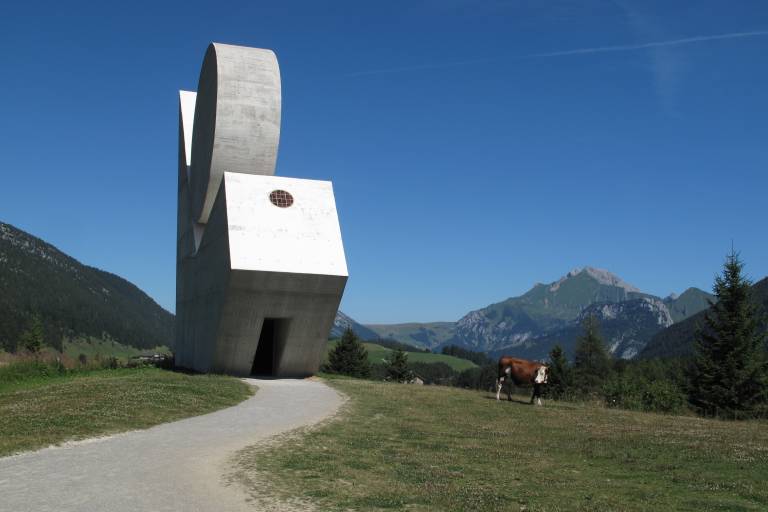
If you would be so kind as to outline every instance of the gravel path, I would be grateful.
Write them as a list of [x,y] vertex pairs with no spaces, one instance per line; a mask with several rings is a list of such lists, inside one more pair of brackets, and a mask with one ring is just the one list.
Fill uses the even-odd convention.
[[320,421],[337,411],[343,400],[333,389],[316,380],[246,380],[260,388],[253,397],[236,406],[205,415],[157,426],[149,429],[73,443],[0,459],[0,512],[91,511],[186,511],[253,511],[255,506],[246,502],[247,494],[237,485],[225,485],[223,476],[227,470],[228,458],[240,449],[276,434]]

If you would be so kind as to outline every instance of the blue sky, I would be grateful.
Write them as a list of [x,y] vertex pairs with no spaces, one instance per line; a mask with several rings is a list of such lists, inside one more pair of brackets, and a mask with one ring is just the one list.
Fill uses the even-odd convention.
[[333,180],[351,276],[341,308],[360,322],[456,320],[466,312],[526,291],[536,282],[552,282],[575,266],[605,267],[645,291],[663,295],[695,285],[708,290],[733,240],[754,279],[768,275],[766,192],[768,184],[768,3],[761,1],[634,2],[630,1],[480,1],[282,2],[12,2],[0,15],[1,219],[41,237],[85,263],[119,274],[137,284],[170,311],[174,309],[177,136],[177,89],[194,90],[206,46],[212,41],[274,49],[280,62],[283,84],[283,120],[277,175]]

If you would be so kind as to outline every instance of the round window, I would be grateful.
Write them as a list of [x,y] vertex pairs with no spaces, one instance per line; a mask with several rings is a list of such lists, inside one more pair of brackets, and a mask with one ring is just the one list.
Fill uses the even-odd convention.
[[283,190],[275,190],[270,193],[269,198],[272,203],[276,206],[283,208],[289,207],[293,204],[294,200],[292,195],[288,192]]

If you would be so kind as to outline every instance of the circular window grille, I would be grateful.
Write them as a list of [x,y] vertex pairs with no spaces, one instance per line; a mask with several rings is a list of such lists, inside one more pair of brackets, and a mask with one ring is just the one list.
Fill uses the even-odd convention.
[[270,193],[269,198],[272,203],[276,206],[283,208],[289,207],[293,204],[294,200],[292,196],[289,192],[282,190],[275,190]]

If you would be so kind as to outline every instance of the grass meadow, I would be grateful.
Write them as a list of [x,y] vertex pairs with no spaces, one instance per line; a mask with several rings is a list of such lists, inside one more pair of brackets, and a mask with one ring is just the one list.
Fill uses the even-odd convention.
[[115,357],[121,359],[127,359],[144,354],[151,354],[155,353],[166,354],[170,354],[170,348],[162,346],[149,350],[143,350],[113,341],[94,338],[78,338],[63,341],[63,349],[64,355],[75,360],[82,354],[89,360],[100,357],[104,358],[109,357]]
[[149,427],[157,424],[206,413],[236,404],[253,394],[250,386],[235,378],[210,375],[190,375],[152,368],[93,369],[89,370],[58,372],[45,365],[33,363],[19,363],[0,366],[0,456],[39,448],[67,441]]
[[[471,361],[464,359],[448,355],[424,352],[406,352],[408,362],[436,363],[441,362],[446,364],[456,371],[460,372],[466,369],[478,366]],[[389,357],[393,350],[374,343],[362,343],[368,353],[368,359],[371,364],[382,364],[384,359]],[[327,360],[327,354],[336,346],[337,340],[333,340],[328,343],[326,354],[326,362]]]
[[497,402],[491,394],[436,386],[420,386],[335,378],[327,382],[351,398],[340,415],[323,425],[279,440],[270,447],[252,447],[239,453],[237,475],[247,486],[261,481],[253,493],[268,492],[291,502],[299,499],[325,510],[489,511],[676,511],[768,511],[768,422],[733,422],[609,409],[592,404],[547,401],[544,407],[527,406],[528,395],[512,402]]

